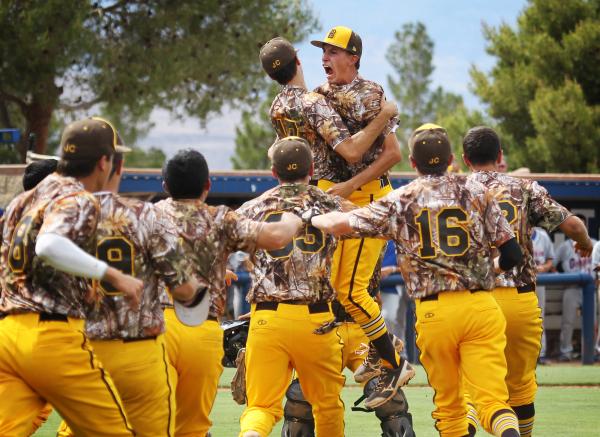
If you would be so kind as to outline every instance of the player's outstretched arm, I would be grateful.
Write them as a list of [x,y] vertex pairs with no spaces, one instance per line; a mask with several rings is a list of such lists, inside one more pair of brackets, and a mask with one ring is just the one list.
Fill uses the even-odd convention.
[[140,280],[125,274],[114,268],[110,267],[102,261],[92,256],[83,250],[69,239],[60,235],[52,233],[43,233],[38,236],[35,249],[36,255],[42,259],[49,265],[56,269],[72,275],[93,279],[104,280],[108,282],[120,291],[124,293],[127,298],[131,300],[134,305],[137,305],[144,283]]
[[388,124],[390,119],[396,116],[398,112],[395,102],[386,102],[382,106],[382,108],[378,115],[364,128],[336,146],[334,150],[348,162],[353,163],[358,162],[361,158],[370,148],[378,136]]
[[331,194],[346,198],[353,192],[363,185],[376,179],[383,175],[395,165],[401,161],[402,157],[399,143],[395,134],[392,132],[386,136],[384,143],[382,152],[372,164],[349,180],[335,185],[326,191]]
[[316,216],[311,219],[311,224],[317,228],[327,233],[337,236],[351,233],[353,230],[350,225],[347,213],[334,211],[328,213]]
[[291,213],[285,212],[282,216],[280,221],[264,223],[260,229],[257,240],[257,247],[263,249],[270,250],[282,248],[292,241],[295,236],[303,225],[302,219]]
[[593,244],[589,236],[584,223],[578,216],[571,215],[559,225],[559,229],[575,242],[575,249],[580,256],[589,257],[593,249]]

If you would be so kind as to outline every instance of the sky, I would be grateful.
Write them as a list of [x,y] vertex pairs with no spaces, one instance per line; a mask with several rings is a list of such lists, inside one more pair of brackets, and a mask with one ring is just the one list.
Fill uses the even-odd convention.
[[[303,67],[307,86],[311,89],[325,80],[321,64],[321,50],[309,44],[310,40],[323,38],[330,28],[339,25],[350,27],[362,37],[363,45],[360,72],[362,76],[381,84],[390,96],[387,85],[387,76],[395,73],[385,58],[386,50],[394,40],[394,34],[404,23],[422,21],[434,43],[434,72],[432,76],[432,88],[440,85],[447,91],[461,94],[469,108],[482,107],[481,101],[469,91],[469,70],[473,64],[483,71],[490,71],[496,60],[485,52],[486,42],[482,33],[482,23],[498,27],[502,22],[514,27],[518,16],[526,6],[527,0],[371,0],[367,1],[353,0],[308,0],[322,28],[309,36],[304,42],[296,44]],[[170,157],[181,148],[194,147],[206,156],[210,170],[228,170],[232,168],[230,158],[234,152],[235,125],[239,122],[240,112],[233,108],[223,108],[222,114],[212,116],[202,129],[198,120],[190,119],[179,121],[171,119],[169,113],[163,110],[155,110],[152,115],[154,126],[145,138],[140,139],[137,145],[143,148],[154,146],[162,149]]]

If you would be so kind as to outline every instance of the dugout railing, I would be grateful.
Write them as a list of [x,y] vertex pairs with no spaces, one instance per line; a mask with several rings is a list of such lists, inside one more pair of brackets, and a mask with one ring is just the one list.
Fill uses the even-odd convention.
[[[593,364],[595,352],[595,337],[594,332],[596,309],[596,287],[594,278],[590,274],[554,273],[538,274],[537,281],[538,285],[581,285],[583,298],[582,307],[582,349],[581,362],[585,365]],[[416,346],[414,302],[411,300],[407,309],[406,350],[407,356],[410,362],[418,362],[418,350]],[[393,274],[381,280],[381,286],[393,287],[405,284],[400,274]],[[250,284],[251,279],[247,272],[239,271],[237,283],[245,294]],[[243,313],[248,312],[250,308],[244,298]]]

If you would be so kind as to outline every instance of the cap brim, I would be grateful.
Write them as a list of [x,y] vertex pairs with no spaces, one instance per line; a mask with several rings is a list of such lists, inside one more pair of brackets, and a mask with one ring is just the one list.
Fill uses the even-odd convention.
[[318,40],[314,40],[310,42],[313,46],[315,46],[321,48],[323,48],[323,46],[328,45],[339,48],[352,54],[356,54],[350,51],[346,48],[340,45],[331,43],[332,42],[327,42]]
[[199,326],[207,319],[209,311],[210,301],[210,294],[207,289],[201,300],[195,306],[186,306],[174,299],[174,308],[176,316],[181,323],[187,326]]
[[61,158],[57,156],[51,155],[39,154],[31,151],[27,151],[26,156],[26,163],[28,164],[35,161],[40,161],[49,159],[53,159],[59,161]]
[[133,150],[129,147],[121,145],[116,145],[115,148],[115,152],[120,153],[128,153],[132,151]]

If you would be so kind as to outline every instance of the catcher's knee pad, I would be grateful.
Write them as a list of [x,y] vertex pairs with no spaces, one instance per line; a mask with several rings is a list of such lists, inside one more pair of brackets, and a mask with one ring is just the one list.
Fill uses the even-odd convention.
[[[399,389],[392,399],[375,409],[376,416],[381,420],[382,437],[416,437],[412,425],[412,416],[408,411],[408,403],[403,391]],[[377,378],[373,378],[365,385],[364,394],[368,397],[375,389],[377,382]]]
[[304,398],[298,379],[294,379],[286,391],[286,403],[284,407],[284,424],[282,428],[282,437],[314,437],[315,425],[311,406]]

